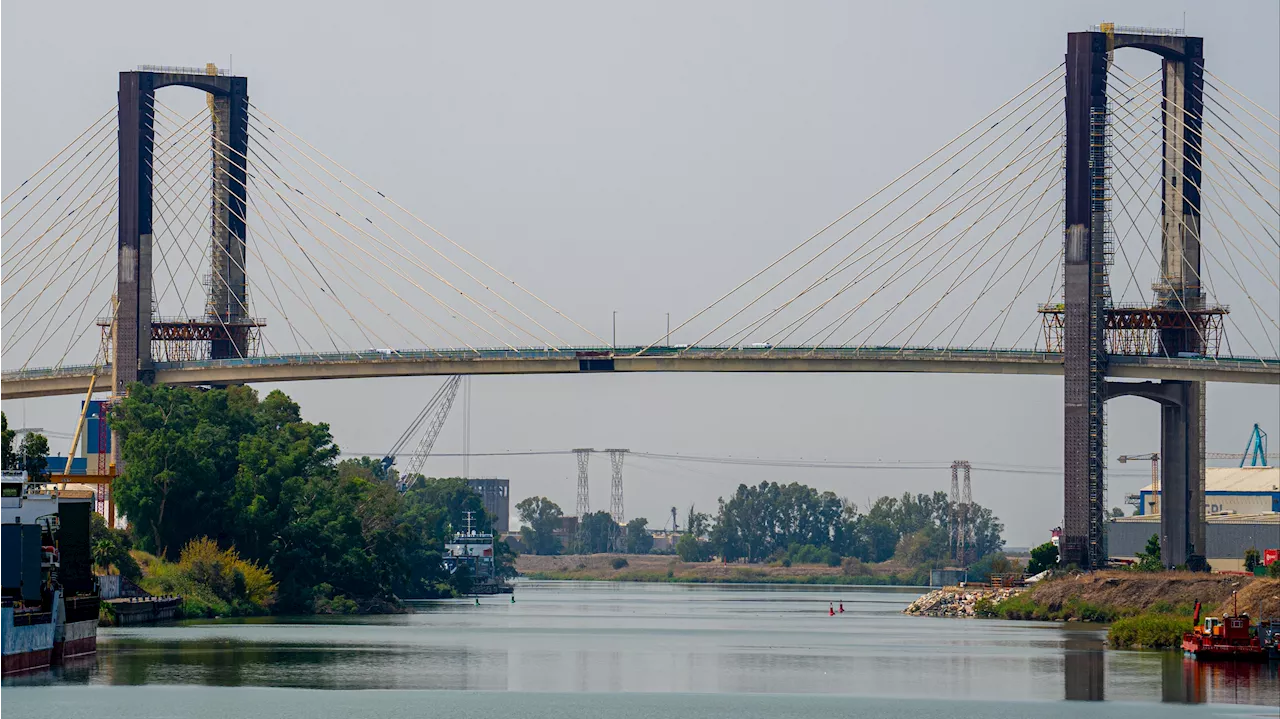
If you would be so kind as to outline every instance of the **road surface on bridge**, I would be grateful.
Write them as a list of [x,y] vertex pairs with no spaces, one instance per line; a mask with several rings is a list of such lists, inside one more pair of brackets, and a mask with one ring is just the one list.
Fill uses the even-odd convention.
[[[610,347],[422,350],[370,350],[358,352],[314,353],[154,364],[156,382],[183,386],[403,376],[509,374],[554,374],[616,372],[735,372],[758,373],[801,372],[865,372],[1063,375],[1062,354],[1021,350],[963,350],[930,348],[684,347]],[[1280,361],[1251,358],[1111,356],[1107,376],[1118,379],[1185,380],[1280,385]],[[11,399],[85,393],[91,375],[109,376],[111,367],[76,366],[51,369],[18,370],[0,375],[0,398]]]

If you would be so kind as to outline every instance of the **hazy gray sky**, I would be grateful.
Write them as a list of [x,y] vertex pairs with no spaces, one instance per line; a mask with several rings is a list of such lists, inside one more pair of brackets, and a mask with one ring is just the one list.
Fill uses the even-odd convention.
[[[845,210],[1061,61],[1067,33],[1101,22],[1176,27],[1206,38],[1207,67],[1268,108],[1280,107],[1280,10],[1275,2],[1215,4],[1174,2],[946,3],[355,3],[136,3],[5,3],[2,12],[2,183],[5,193],[114,102],[117,72],[143,64],[227,64],[250,78],[250,96],[278,119],[605,337],[616,309],[620,344],[649,341],[661,334],[666,312],[683,319]],[[602,447],[719,455],[881,460],[953,460],[1060,467],[1063,450],[1060,378],[923,375],[662,375],[481,377],[473,380],[472,447],[476,451]],[[626,470],[626,513],[662,525],[672,506],[710,508],[741,481],[802,481],[864,503],[871,496],[947,489],[949,472],[794,470],[663,464],[637,459]],[[343,448],[382,453],[441,381],[417,378],[283,384],[311,420],[328,421]],[[1003,518],[1011,545],[1041,542],[1061,518],[1061,480],[1052,476],[974,473],[974,497]],[[1241,450],[1253,421],[1280,428],[1280,393],[1273,387],[1210,385],[1208,448]],[[573,511],[575,492],[573,457],[474,458],[472,475],[511,477],[513,499],[541,493]],[[1127,397],[1108,404],[1109,456],[1158,449],[1156,405]],[[70,432],[80,397],[3,403],[13,422]],[[1110,485],[1113,506],[1146,481],[1144,468],[1115,466]],[[597,456],[592,465],[593,508],[608,508],[608,461]],[[460,413],[455,412],[436,450],[460,450]],[[460,459],[429,461],[429,473],[458,473]]]

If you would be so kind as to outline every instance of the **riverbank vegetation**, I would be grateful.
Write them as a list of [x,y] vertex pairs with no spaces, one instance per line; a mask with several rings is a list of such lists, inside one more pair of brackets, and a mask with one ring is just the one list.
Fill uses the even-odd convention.
[[1180,646],[1184,634],[1192,631],[1192,617],[1184,615],[1174,615],[1155,613],[1148,613],[1125,618],[1115,621],[1108,629],[1108,644],[1114,648],[1153,649],[1171,648]]
[[865,565],[852,558],[847,559],[843,565],[834,567],[823,564],[794,565],[705,562],[685,562],[672,555],[621,555],[611,554],[542,556],[523,554],[515,561],[521,576],[531,579],[546,580],[698,583],[762,583],[824,585],[900,585],[908,583],[901,576],[911,576],[896,565]]
[[[480,527],[489,525],[480,498],[462,479],[408,478],[406,492],[397,491],[395,473],[385,474],[376,460],[365,458],[340,461],[327,424],[303,421],[299,406],[278,390],[262,398],[248,386],[209,390],[136,384],[110,414],[111,427],[118,431],[125,470],[114,486],[117,507],[131,520],[133,545],[164,562],[143,565],[144,583],[186,588],[212,608],[214,600],[184,581],[209,563],[184,565],[183,555],[193,546],[202,554],[224,552],[219,569],[250,576],[250,567],[262,570],[272,588],[271,601],[249,602],[278,612],[385,611],[399,607],[400,599],[451,596],[470,590],[469,577],[445,574],[441,562],[444,542],[470,511]],[[499,564],[510,574],[510,556],[499,542]],[[213,591],[233,611],[239,611],[232,599]]]
[[1202,602],[1202,617],[1240,611],[1255,617],[1275,615],[1280,609],[1280,580],[1233,575],[1218,575],[1183,571],[1145,572],[1120,570],[1083,575],[1067,574],[1043,580],[1025,591],[1000,601],[977,600],[975,616],[1018,620],[1110,622],[1109,641],[1115,647],[1138,648],[1166,648],[1179,646],[1183,633],[1190,631],[1195,602]]
[[182,596],[183,600],[182,615],[187,617],[241,616],[267,614],[275,602],[278,588],[270,572],[256,563],[242,559],[235,549],[221,549],[212,539],[201,538],[190,541],[181,551],[177,562],[170,562],[138,550],[136,555],[144,575],[138,582],[141,588],[154,595]]
[[[660,574],[655,580],[692,581],[821,581],[852,584],[865,583],[928,584],[930,570],[950,564],[952,506],[945,492],[879,498],[864,510],[829,491],[824,492],[800,483],[764,482],[758,485],[740,485],[731,497],[721,499],[715,516],[688,509],[684,531],[673,548],[682,565],[716,563],[734,567],[729,572],[711,571]],[[560,524],[563,510],[544,497],[531,497],[515,505],[524,525],[521,530],[522,543],[535,554],[550,555],[565,550],[576,555],[609,551],[611,533],[618,530],[606,512],[589,515],[565,548],[551,535]],[[974,565],[977,573],[1006,572],[1018,568],[1001,553],[1003,527],[990,510],[974,504],[970,509],[974,530],[971,550],[982,559]],[[540,571],[539,578],[604,578],[622,580],[650,576],[642,572],[602,574],[585,566]],[[802,566],[825,567],[828,571],[788,572],[779,570]],[[627,527],[628,551],[640,545],[631,545],[633,528]],[[891,569],[886,572],[866,569],[869,564]]]

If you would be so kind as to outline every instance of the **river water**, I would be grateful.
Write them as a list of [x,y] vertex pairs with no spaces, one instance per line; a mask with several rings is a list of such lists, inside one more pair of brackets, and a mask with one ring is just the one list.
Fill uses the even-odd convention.
[[[522,582],[514,597],[416,603],[412,613],[378,617],[280,618],[186,622],[171,626],[100,630],[98,656],[78,666],[4,681],[0,697],[6,717],[146,719],[179,716],[224,719],[235,716],[320,719],[331,717],[558,717],[772,717],[1022,717],[1277,716],[1280,694],[1277,664],[1196,664],[1176,653],[1104,651],[1104,629],[1087,625],[905,617],[899,612],[921,592],[894,588],[837,588],[545,582]],[[828,616],[831,603],[843,602],[845,613]]]

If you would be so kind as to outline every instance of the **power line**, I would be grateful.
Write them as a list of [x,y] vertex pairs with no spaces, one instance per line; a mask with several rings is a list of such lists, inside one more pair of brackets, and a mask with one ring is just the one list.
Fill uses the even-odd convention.
[[[770,458],[675,454],[631,450],[627,453],[634,457],[661,461],[712,464],[732,466],[751,466],[802,469],[832,469],[861,470],[882,469],[928,471],[950,468],[950,460],[875,461],[827,460],[807,460],[800,458]],[[1028,465],[997,463],[974,463],[972,468],[985,472],[1055,476],[1061,475],[1063,468],[1043,465]],[[582,450],[564,449],[560,450],[519,450],[503,452],[432,453],[433,457],[516,457],[565,455],[574,454]],[[365,453],[348,451],[339,453],[343,456],[373,456],[377,453]],[[1132,476],[1145,475],[1142,471]]]

